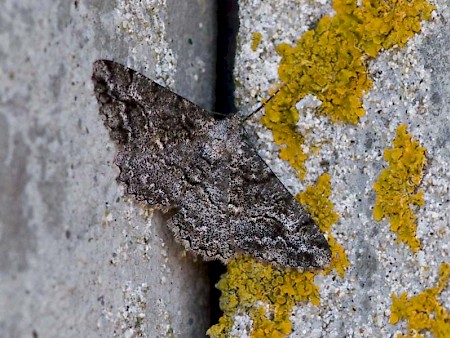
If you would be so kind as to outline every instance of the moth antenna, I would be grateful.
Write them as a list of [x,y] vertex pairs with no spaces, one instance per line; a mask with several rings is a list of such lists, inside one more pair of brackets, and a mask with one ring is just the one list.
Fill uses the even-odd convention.
[[277,93],[282,89],[280,88],[276,90],[276,92],[269,97],[266,102],[262,103],[258,108],[249,114],[249,115],[245,117],[243,122],[244,122],[249,119],[249,118],[257,113],[262,109],[264,108],[267,103],[271,101],[273,97],[277,95]]
[[226,118],[234,114],[235,113],[228,113],[230,114],[217,112],[212,112],[212,115],[215,117]]

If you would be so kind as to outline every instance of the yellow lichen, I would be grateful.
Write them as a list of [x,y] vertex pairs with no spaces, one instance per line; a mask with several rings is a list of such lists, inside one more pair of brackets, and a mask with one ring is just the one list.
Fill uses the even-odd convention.
[[[362,106],[362,95],[373,85],[367,74],[367,59],[375,56],[383,49],[404,45],[413,34],[420,30],[420,20],[429,20],[433,7],[425,0],[362,0],[361,5],[357,6],[358,0],[334,0],[333,5],[336,14],[331,18],[327,16],[321,19],[315,29],[307,32],[300,38],[295,46],[281,44],[276,48],[282,58],[278,72],[282,84],[273,98],[266,103],[265,112],[261,122],[273,132],[274,140],[280,147],[280,157],[289,162],[302,179],[306,172],[304,165],[307,156],[301,151],[305,138],[297,132],[296,127],[300,115],[294,105],[308,94],[315,95],[322,103],[319,111],[335,122],[356,123],[365,112]],[[211,327],[207,333],[212,337],[224,337],[228,335],[233,324],[233,316],[246,313],[252,320],[252,337],[286,337],[292,329],[289,319],[293,307],[297,302],[307,301],[319,305],[319,289],[314,283],[314,277],[318,272],[301,272],[289,269],[283,269],[245,257],[231,261],[217,286],[222,292],[220,305],[224,313],[217,324]],[[336,221],[337,216],[329,199],[331,189],[329,175],[322,175],[315,187],[310,187],[303,193],[297,196],[327,235],[332,252],[332,260],[329,268],[324,273],[334,270],[342,277],[349,264],[345,252],[331,234],[331,225]],[[256,50],[260,37],[254,32],[251,48]]]
[[301,150],[305,138],[297,132],[296,127],[299,117],[295,104],[308,94],[315,95],[322,103],[319,111],[335,122],[357,123],[360,117],[365,114],[362,104],[362,95],[372,87],[372,81],[368,78],[367,59],[375,56],[383,49],[404,45],[421,27],[420,21],[429,19],[434,8],[425,0],[362,0],[359,7],[356,0],[334,0],[333,5],[336,14],[332,17],[325,16],[320,20],[315,29],[305,32],[294,47],[284,43],[276,48],[282,58],[278,71],[282,84],[277,94],[267,104],[261,122],[273,132],[274,140],[280,147],[280,157],[290,163],[300,178],[304,178],[305,172],[304,162],[307,157]]
[[393,142],[393,148],[384,150],[384,159],[389,163],[389,167],[383,170],[380,175],[374,186],[377,196],[373,212],[375,220],[379,221],[385,217],[389,218],[391,230],[397,234],[397,241],[406,243],[414,253],[420,249],[420,243],[416,236],[417,222],[417,218],[412,209],[413,205],[420,206],[424,204],[423,191],[416,191],[421,182],[423,173],[423,169],[426,163],[426,149],[420,146],[419,141],[412,140],[412,136],[406,132],[407,125],[402,125],[397,128],[397,135]]
[[308,186],[304,192],[298,194],[296,197],[300,204],[305,206],[306,210],[314,217],[322,232],[329,233],[333,224],[337,221],[339,216],[334,210],[334,206],[329,198],[331,195],[331,178],[329,174],[324,174],[319,177],[316,185],[312,186]]
[[407,320],[409,332],[405,335],[397,335],[397,338],[404,337],[424,337],[420,332],[429,331],[437,338],[446,338],[450,337],[450,315],[441,303],[437,300],[437,296],[446,288],[450,275],[450,264],[446,263],[442,263],[439,270],[439,279],[436,287],[426,289],[421,293],[408,299],[407,293],[403,293],[398,297],[392,293],[392,299],[390,323],[395,324],[403,319]]
[[258,32],[254,32],[252,35],[252,40],[251,47],[252,51],[256,51],[262,39],[262,33]]
[[[291,324],[289,320],[292,308],[297,303],[303,301],[310,301],[314,304],[319,304],[319,292],[318,287],[314,285],[314,272],[300,272],[296,270],[279,268],[267,263],[261,262],[249,257],[245,257],[233,260],[227,265],[227,272],[216,286],[222,293],[220,301],[220,306],[225,315],[220,318],[219,323],[209,329],[208,334],[212,337],[224,337],[231,327],[233,314],[247,313],[253,321],[252,337],[284,337],[291,332]],[[265,308],[258,301],[269,305],[271,314],[266,313]]]
[[[253,258],[243,257],[230,262],[227,267],[227,272],[216,286],[222,293],[220,301],[220,306],[224,313],[217,324],[211,327],[207,333],[212,337],[223,337],[227,336],[233,324],[233,315],[247,313],[253,321],[251,337],[286,337],[292,330],[292,325],[289,319],[294,305],[300,302],[310,302],[317,306],[320,301],[319,289],[314,283],[314,277],[320,271],[301,271],[276,267],[270,264],[257,261]],[[325,174],[320,177],[316,186],[308,187],[304,193],[298,195],[297,200],[306,201],[305,206],[322,229],[331,230],[332,223],[336,222],[338,216],[334,211],[334,204],[328,199],[331,193],[330,175]],[[332,252],[332,262],[326,273],[330,272],[334,268],[341,277],[348,265],[348,260],[342,248],[337,243],[330,241]]]
[[324,270],[324,274],[328,274],[332,270],[336,271],[342,278],[349,265],[348,259],[343,248],[335,239],[331,232],[331,226],[337,221],[339,216],[334,210],[334,204],[328,199],[331,195],[331,178],[329,174],[324,174],[319,177],[316,186],[308,186],[305,191],[297,195],[296,198],[305,208],[307,212],[311,214],[313,218],[320,228],[327,236],[332,254],[332,258],[329,267]]

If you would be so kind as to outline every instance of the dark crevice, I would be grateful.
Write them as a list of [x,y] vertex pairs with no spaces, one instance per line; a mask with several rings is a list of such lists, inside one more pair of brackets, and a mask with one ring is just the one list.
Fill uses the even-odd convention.
[[[217,118],[222,118],[228,115],[236,112],[234,93],[235,87],[233,79],[233,72],[236,49],[237,35],[239,26],[238,7],[238,0],[221,0],[217,2],[217,50],[216,73],[216,95],[215,110]],[[219,280],[222,274],[226,273],[226,268],[220,261],[213,261],[208,263],[208,267],[210,280],[210,316],[211,326],[217,323],[222,315],[219,305],[220,292],[215,286]]]
[[235,60],[237,37],[239,27],[238,6],[238,0],[221,0],[217,2],[217,38],[216,83],[216,93],[215,112],[219,113],[218,115],[222,117],[236,112],[235,100],[234,95],[235,85],[233,79],[233,72]]
[[224,264],[219,261],[211,261],[207,263],[210,282],[210,327],[218,323],[220,318],[223,314],[219,306],[219,302],[221,293],[215,286],[218,282],[222,274],[226,273],[226,268]]

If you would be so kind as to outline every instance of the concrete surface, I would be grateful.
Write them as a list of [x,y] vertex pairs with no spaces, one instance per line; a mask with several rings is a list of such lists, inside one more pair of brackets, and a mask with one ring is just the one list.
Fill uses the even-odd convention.
[[126,0],[22,1],[5,0],[1,2],[0,21],[0,337],[202,337],[209,324],[209,286],[204,264],[185,254],[165,228],[160,213],[150,217],[124,197],[115,180],[117,170],[112,164],[115,150],[99,117],[90,79],[93,61],[100,58],[108,58],[127,65],[172,88],[205,108],[211,108],[214,102],[215,40],[215,4],[211,1],[193,1],[160,0],[130,1]]
[[[350,261],[350,267],[342,279],[334,274],[319,279],[321,305],[297,304],[290,319],[293,325],[290,337],[394,337],[399,333],[407,334],[405,320],[391,326],[389,322],[391,295],[406,292],[411,296],[436,285],[439,263],[450,261],[450,100],[450,53],[450,8],[447,0],[436,0],[437,9],[430,22],[424,22],[422,31],[414,36],[404,48],[395,48],[384,52],[369,62],[370,77],[374,80],[374,86],[365,96],[363,102],[366,114],[357,125],[335,124],[325,117],[301,112],[297,130],[307,136],[307,146],[320,145],[320,149],[306,161],[307,172],[305,181],[299,181],[289,165],[278,158],[277,146],[273,144],[271,132],[261,127],[260,153],[294,195],[313,183],[326,171],[331,175],[332,194],[331,199],[340,218],[333,228],[333,234],[345,250]],[[269,1],[243,0],[240,4],[240,22],[235,77],[238,84],[236,93],[238,109],[245,114],[254,110],[278,83],[277,71],[280,59],[275,48],[281,42],[293,44],[324,15],[333,13],[330,0]],[[390,148],[397,126],[402,123],[408,124],[408,131],[426,147],[428,163],[421,187],[424,191],[425,206],[418,210],[418,236],[423,248],[416,255],[404,245],[396,243],[388,221],[375,222],[372,213],[375,196],[372,186],[386,164],[382,156],[384,148]],[[242,337],[251,335],[252,324],[247,314],[238,313],[232,331]],[[439,299],[448,311],[450,307],[450,291],[448,286]],[[256,50],[251,49],[253,32],[262,33],[262,40]]]

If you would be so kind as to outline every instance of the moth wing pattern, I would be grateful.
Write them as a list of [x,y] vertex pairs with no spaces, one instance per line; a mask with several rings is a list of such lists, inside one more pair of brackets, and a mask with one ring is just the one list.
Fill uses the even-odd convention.
[[180,200],[177,212],[168,220],[168,225],[186,248],[202,255],[205,260],[219,259],[226,264],[235,254],[232,242],[229,219],[227,211],[228,207],[229,165],[230,153],[227,147],[229,129],[228,128],[228,119],[218,120],[211,128],[208,137],[202,139],[202,143],[197,154],[190,167],[185,169],[188,174],[192,174],[194,169],[196,180],[189,180],[189,187]]
[[131,69],[111,61],[99,60],[94,63],[93,80],[100,113],[109,132],[118,149],[114,162],[121,169],[117,180],[124,184],[126,193],[156,208],[176,211],[168,221],[168,225],[185,248],[201,255],[206,259],[219,259],[225,263],[241,253],[282,266],[298,268],[313,268],[326,266],[330,259],[330,250],[327,242],[317,226],[250,145],[242,123],[236,115],[216,120],[213,115]]
[[201,254],[207,259],[220,259],[226,262],[233,254],[228,247],[230,232],[218,231],[228,224],[226,217],[228,174],[228,153],[221,154],[223,139],[227,137],[225,127],[217,123],[211,114],[133,70],[112,61],[99,60],[94,63],[93,72],[94,89],[99,105],[99,111],[110,134],[118,149],[114,162],[121,169],[117,180],[124,184],[126,193],[132,195],[139,201],[144,201],[153,207],[165,210],[173,209],[177,211],[168,222],[177,239],[187,248]]
[[293,197],[248,142],[244,130],[241,129],[243,136],[235,152],[231,153],[229,196],[230,196],[229,209],[230,220],[235,244],[238,250],[257,258],[283,266],[306,268],[318,268],[326,266],[330,262],[331,254],[328,242],[310,216]]
[[[140,201],[144,201],[153,206],[164,209],[177,207],[177,196],[182,196],[187,188],[186,184],[189,179],[184,172],[184,166],[195,165],[188,160],[195,160],[195,152],[203,135],[207,135],[214,121],[210,114],[140,74],[115,62],[104,60],[99,60],[94,63],[93,79],[95,92],[99,105],[99,110],[111,137],[119,149],[114,162],[120,169],[118,180],[125,184],[126,193],[133,195]],[[166,170],[169,166],[173,170]]]

